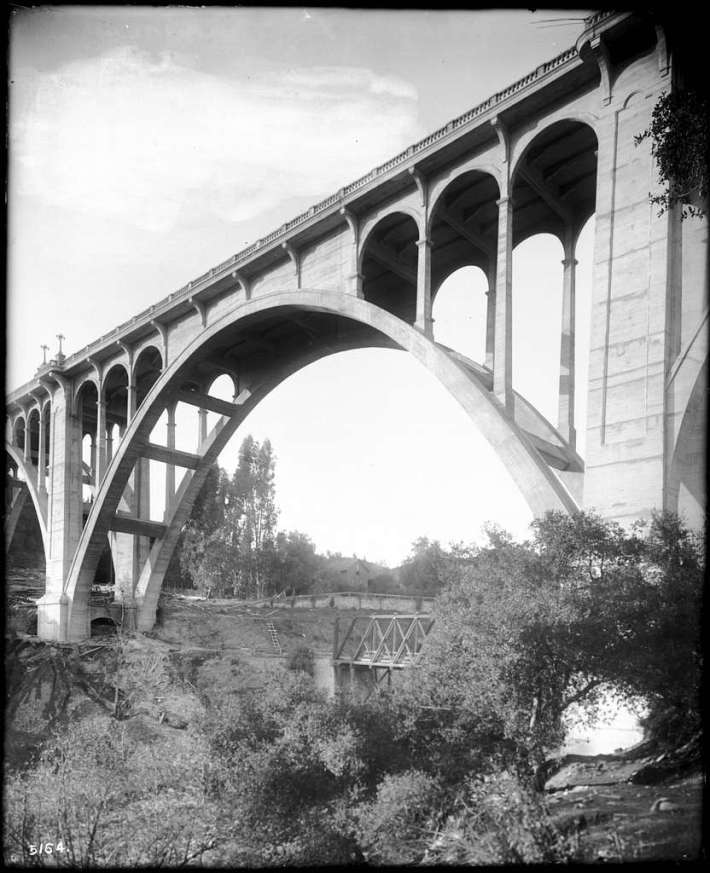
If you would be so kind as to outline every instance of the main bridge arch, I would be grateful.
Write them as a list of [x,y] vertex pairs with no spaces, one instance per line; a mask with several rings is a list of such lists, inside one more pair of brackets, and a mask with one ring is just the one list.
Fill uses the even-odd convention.
[[[495,450],[515,480],[535,516],[552,509],[574,512],[578,505],[550,467],[581,475],[582,462],[549,424],[519,396],[513,418],[492,393],[492,372],[431,340],[409,324],[366,300],[332,291],[306,290],[276,292],[245,302],[202,330],[156,380],[132,419],[98,489],[67,576],[58,612],[51,615],[47,609],[43,621],[60,624],[46,635],[75,641],[89,636],[91,587],[107,534],[115,529],[151,538],[150,553],[133,585],[138,628],[145,630],[152,628],[162,581],[179,534],[209,470],[236,429],[261,400],[285,378],[315,360],[346,349],[377,346],[404,349],[431,371],[465,410]],[[122,496],[139,458],[151,458],[187,468],[163,524],[126,516],[119,511]],[[150,435],[164,410],[179,401],[222,415],[213,430],[202,439],[197,455],[151,444]],[[208,369],[236,372],[239,393],[232,404],[196,391]]]

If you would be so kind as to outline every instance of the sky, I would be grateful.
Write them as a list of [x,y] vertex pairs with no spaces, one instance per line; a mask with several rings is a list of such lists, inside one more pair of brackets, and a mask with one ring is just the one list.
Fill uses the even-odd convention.
[[[13,10],[10,33],[7,389],[29,380],[41,362],[43,342],[55,353],[58,333],[65,335],[64,350],[69,355],[172,291],[572,45],[581,30],[585,11],[374,11],[310,8],[43,7]],[[425,369],[403,352],[361,349],[330,357],[298,372],[261,403],[240,428],[219,460],[231,472],[240,441],[248,433],[273,443],[281,529],[307,532],[320,551],[331,550],[397,566],[420,535],[447,543],[481,541],[483,524],[490,520],[523,537],[532,517],[516,485],[466,414]],[[556,418],[562,251],[550,237],[526,241],[514,254],[514,386],[552,420]],[[483,321],[483,275],[468,267],[441,290],[434,308],[435,338],[481,360]],[[592,225],[578,245],[578,363],[584,367]],[[158,487],[150,514],[159,518],[162,498]]]

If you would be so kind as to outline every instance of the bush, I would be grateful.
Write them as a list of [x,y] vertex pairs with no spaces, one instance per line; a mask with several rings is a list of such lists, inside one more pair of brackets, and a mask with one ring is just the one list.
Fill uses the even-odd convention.
[[287,664],[287,668],[292,671],[301,671],[313,677],[315,672],[314,663],[314,655],[311,648],[303,645],[298,647],[291,655]]
[[12,854],[29,864],[28,848],[31,843],[62,841],[65,853],[52,855],[52,862],[73,867],[96,866],[179,865],[204,856],[215,844],[214,809],[205,799],[203,783],[204,749],[196,737],[180,734],[180,739],[155,737],[149,746],[131,739],[124,724],[108,717],[88,719],[69,727],[47,744],[36,766],[5,780],[4,840],[6,859]]
[[436,778],[421,771],[412,769],[399,774],[385,776],[378,788],[376,797],[372,802],[364,804],[356,814],[358,840],[369,862],[386,864],[408,864],[417,862],[422,856],[434,830],[440,804],[443,797],[440,783]]
[[571,850],[566,841],[554,826],[540,797],[508,771],[502,771],[491,778],[470,780],[458,802],[456,812],[448,817],[441,831],[427,848],[424,862],[430,864],[487,865],[540,864],[571,861]]

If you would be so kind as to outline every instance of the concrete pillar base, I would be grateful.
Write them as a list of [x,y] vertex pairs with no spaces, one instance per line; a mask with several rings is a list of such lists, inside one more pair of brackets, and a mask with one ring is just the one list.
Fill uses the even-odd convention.
[[135,628],[136,630],[144,633],[152,630],[155,624],[157,611],[157,607],[140,606],[136,611],[136,624]]
[[110,605],[109,610],[110,615],[116,623],[124,631],[132,632],[136,630],[138,626],[137,617],[139,610],[138,603],[133,599],[122,601],[115,601]]
[[47,594],[37,600],[37,634],[39,638],[47,641],[68,642],[69,617],[71,604],[67,595]]

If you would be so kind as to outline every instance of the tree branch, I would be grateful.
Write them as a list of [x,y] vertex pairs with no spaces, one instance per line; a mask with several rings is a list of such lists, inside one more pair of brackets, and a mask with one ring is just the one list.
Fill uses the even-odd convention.
[[594,688],[602,684],[603,680],[601,679],[594,679],[589,682],[580,690],[562,701],[562,711],[570,705],[576,702],[582,698]]

